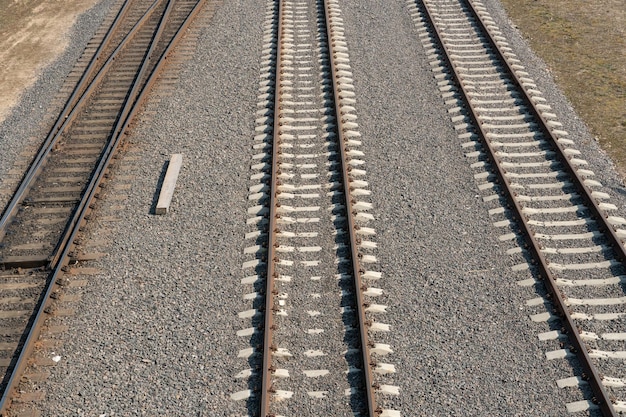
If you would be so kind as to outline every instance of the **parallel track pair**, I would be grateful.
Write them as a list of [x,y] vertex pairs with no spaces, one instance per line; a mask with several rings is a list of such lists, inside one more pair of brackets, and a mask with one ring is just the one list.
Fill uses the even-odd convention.
[[137,0],[125,2],[65,105],[0,219],[0,268],[16,271],[11,278],[12,282],[25,281],[17,285],[19,304],[11,304],[15,311],[3,311],[4,343],[13,347],[2,351],[8,355],[1,363],[5,372],[0,403],[0,414],[5,415],[13,399],[46,316],[54,313],[51,296],[61,285],[65,267],[78,256],[74,252],[78,235],[98,195],[109,166],[125,133],[163,66],[165,60],[202,6],[204,1],[159,0],[151,2]]
[[[499,227],[510,227],[512,232],[501,239],[517,241],[520,246],[508,252],[526,254],[539,287],[543,285],[548,294],[545,300],[539,298],[535,304],[551,305],[554,310],[551,315],[536,315],[534,319],[559,323],[560,329],[539,335],[542,340],[559,339],[564,349],[546,353],[548,358],[576,357],[582,370],[573,384],[592,387],[589,400],[568,404],[570,412],[599,408],[604,416],[617,416],[616,407],[623,411],[625,406],[606,387],[623,387],[624,380],[619,367],[606,367],[607,358],[621,358],[624,354],[611,341],[626,340],[626,332],[612,332],[602,321],[619,321],[624,297],[622,285],[626,256],[623,238],[626,234],[617,228],[626,220],[606,214],[617,207],[602,201],[610,197],[596,188],[600,187],[582,159],[536,86],[514,54],[482,3],[476,0],[427,0],[423,2],[409,2],[416,21],[422,21],[427,29],[425,45],[433,45],[429,52],[435,73],[459,136],[467,140],[467,146],[478,150],[467,154],[480,160],[472,166],[488,170],[475,176],[482,182],[479,189],[497,192],[485,197],[485,201],[500,201],[504,208],[492,212],[506,215],[507,219],[493,224]],[[595,347],[600,340],[607,340],[608,352]],[[565,378],[558,385],[568,386],[573,378]],[[596,294],[588,289],[603,287]],[[591,331],[596,326],[606,333]],[[584,324],[595,317],[596,324]]]
[[[604,352],[589,345],[594,339],[620,340],[622,333],[595,333],[583,330],[578,318],[585,314],[572,312],[574,305],[595,305],[591,301],[567,295],[566,286],[598,286],[600,280],[586,271],[593,269],[610,274],[609,282],[621,284],[626,253],[618,226],[625,221],[605,214],[610,205],[598,201],[606,195],[590,188],[596,186],[560,126],[498,32],[484,8],[466,0],[458,2],[429,0],[412,7],[423,17],[437,47],[434,53],[445,65],[440,82],[446,98],[461,104],[450,111],[464,137],[477,143],[482,164],[493,170],[484,177],[501,195],[513,233],[511,239],[522,241],[531,260],[534,275],[544,283],[563,330],[556,338],[566,338],[564,355],[575,355],[593,392],[591,401],[607,416],[616,416],[616,405],[623,408],[607,391],[607,380],[617,387],[622,379],[602,376],[598,369],[598,358],[619,356],[619,352]],[[46,286],[37,297],[33,331],[19,342],[15,359],[6,365],[14,371],[7,379],[0,412],[4,413],[25,362],[55,283],[67,264],[76,237],[123,134],[158,69],[155,64],[165,57],[177,38],[178,28],[184,28],[201,3],[170,2],[141,6],[148,11],[127,37],[139,39],[136,53],[112,41],[115,26],[128,21],[126,5],[97,53],[110,58],[94,59],[72,95],[0,221],[0,233],[4,246],[0,251],[0,260],[5,268],[42,268]],[[336,1],[319,1],[323,11],[327,61],[322,63],[328,76],[332,113],[325,127],[336,148],[329,153],[330,176],[335,183],[330,190],[338,210],[333,214],[338,234],[346,234],[337,242],[345,273],[352,281],[353,304],[346,309],[357,323],[360,380],[358,397],[364,406],[353,409],[373,417],[398,415],[377,405],[380,386],[373,373],[393,368],[376,363],[370,351],[386,349],[370,341],[372,305],[364,298],[379,291],[366,285],[364,277],[377,275],[365,268],[362,259],[370,257],[364,250],[372,242],[364,242],[362,221],[367,206],[354,195],[364,191],[363,181],[356,178],[358,156],[350,70]],[[278,390],[276,355],[280,321],[276,316],[285,313],[281,287],[281,252],[290,250],[284,244],[285,207],[288,173],[289,130],[302,128],[287,111],[293,75],[291,58],[285,58],[293,48],[292,30],[284,28],[286,1],[278,1],[274,59],[275,76],[269,96],[272,100],[270,145],[260,199],[264,201],[258,221],[266,229],[259,273],[264,283],[262,354],[257,397],[251,403],[260,417],[273,416],[272,400]],[[34,230],[22,226],[36,223],[43,212],[56,215],[50,222],[64,225],[39,234],[54,236],[43,250],[29,240]],[[548,247],[546,242],[588,239],[594,245],[583,248],[570,243]],[[181,4],[174,26],[163,29],[168,13]],[[47,183],[56,182],[69,172],[73,176],[51,194]],[[74,161],[56,162],[56,157],[78,155]],[[578,257],[578,263],[559,261],[572,254]],[[133,67],[132,72],[121,62],[126,56]],[[550,215],[570,213],[566,221]],[[546,232],[554,228],[563,228],[561,235]],[[86,108],[95,117],[82,120]],[[20,217],[33,210],[35,218]],[[582,274],[571,278],[567,271]],[[623,296],[620,292],[606,303]],[[545,183],[546,177],[559,182]],[[563,201],[573,204],[562,208]],[[45,171],[56,166],[56,172]]]
[[[381,289],[368,287],[381,274],[368,269],[367,263],[376,262],[371,250],[377,245],[369,240],[374,231],[365,225],[373,218],[368,212],[371,204],[362,199],[369,194],[362,164],[353,84],[338,1],[297,2],[280,0],[276,2],[265,39],[271,71],[261,83],[261,98],[268,100],[260,103],[258,146],[264,152],[253,157],[267,162],[252,165],[260,171],[251,178],[260,178],[262,182],[251,187],[250,200],[260,202],[248,212],[258,215],[247,222],[259,226],[259,234],[251,233],[259,244],[248,249],[257,253],[257,260],[248,262],[244,267],[256,267],[254,282],[263,282],[258,292],[265,300],[252,313],[242,312],[242,318],[259,312],[264,317],[258,324],[262,339],[257,372],[252,368],[252,390],[235,394],[233,398],[249,398],[249,414],[265,417],[284,414],[299,407],[307,396],[319,402],[319,412],[340,413],[337,403],[349,397],[349,412],[371,416],[397,416],[399,412],[384,408],[377,400],[379,392],[394,391],[397,387],[387,386],[373,374],[395,373],[394,365],[378,363],[375,356],[392,352],[388,345],[372,343],[371,333],[388,326],[374,320],[375,312],[384,313],[385,306],[371,304],[371,297],[382,294]],[[310,297],[334,297],[333,292],[343,292],[335,311],[322,310],[325,302],[304,301],[320,311],[308,311],[312,323],[319,314],[322,328],[309,329],[297,318],[305,307],[295,304],[309,288],[328,291]],[[331,341],[346,350],[345,359],[337,351],[327,352],[317,346]],[[306,369],[312,366],[339,367],[342,362],[348,369]],[[323,241],[326,228],[333,231],[334,238]],[[302,342],[294,335],[299,332],[309,333]],[[345,323],[337,331],[332,330],[334,321]],[[306,352],[296,352],[298,343],[304,343]],[[257,340],[253,332],[251,342],[254,347]],[[313,359],[331,355],[327,361]],[[295,382],[299,375],[305,374],[303,381]],[[346,393],[336,387],[345,384]]]

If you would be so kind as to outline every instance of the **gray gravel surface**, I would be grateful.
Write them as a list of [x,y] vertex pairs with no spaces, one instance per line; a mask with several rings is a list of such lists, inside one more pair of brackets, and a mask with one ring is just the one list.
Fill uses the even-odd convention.
[[552,107],[566,131],[570,134],[569,138],[576,142],[576,148],[582,152],[584,158],[588,161],[598,180],[605,186],[602,191],[611,194],[610,203],[617,205],[619,209],[618,213],[623,217],[626,213],[626,186],[616,171],[612,162],[591,134],[588,128],[575,112],[572,105],[558,88],[549,68],[542,60],[535,55],[520,33],[509,19],[501,3],[497,0],[482,0],[484,4],[489,10],[492,17],[506,37],[517,56],[522,62],[526,70],[535,81],[539,89]]
[[86,45],[100,26],[102,22],[107,15],[114,0],[101,0],[96,5],[79,16],[69,32],[68,47],[57,59],[42,70],[33,86],[24,92],[18,103],[7,116],[0,126],[0,186],[8,172],[13,166],[18,155],[26,144],[30,144],[29,137],[35,137],[43,139],[51,126],[49,121],[45,119],[46,112],[51,110],[50,102],[54,100],[66,77],[84,50]]
[[[111,223],[96,219],[89,228],[92,239],[109,239],[108,257],[92,264],[105,272],[91,278],[75,316],[60,320],[70,326],[61,351],[62,360],[42,386],[49,394],[43,406],[43,415],[240,415],[242,406],[229,400],[228,394],[239,389],[232,376],[241,369],[234,336],[240,325],[242,248],[245,225],[250,146],[254,128],[264,0],[226,1],[200,39],[196,56],[184,68],[177,91],[156,105],[156,118],[140,124],[131,138],[134,158],[120,161],[125,174],[134,177],[128,200],[118,212],[110,193],[101,206],[123,220]],[[556,389],[555,379],[572,376],[572,368],[564,361],[545,361],[544,351],[559,348],[536,339],[548,326],[531,322],[527,316],[543,310],[525,306],[526,300],[539,296],[533,288],[515,284],[529,275],[509,269],[521,259],[504,254],[509,246],[498,241],[499,230],[494,228],[465,159],[404,0],[381,0],[368,2],[341,2],[357,97],[357,108],[372,196],[383,280],[376,284],[387,292],[383,303],[390,306],[384,320],[392,325],[391,333],[377,336],[375,341],[390,343],[395,353],[384,360],[397,366],[393,381],[401,386],[401,396],[387,399],[389,408],[401,409],[403,416],[450,415],[525,415],[566,416],[564,403],[581,399],[580,392]],[[486,3],[515,50],[597,174],[623,213],[625,188],[601,151],[553,84],[548,72],[508,23],[496,0]],[[161,218],[149,214],[161,168],[170,153],[185,154],[172,213]],[[7,166],[0,158],[0,175]],[[24,124],[10,130],[26,130]]]
[[[566,362],[545,361],[544,351],[559,348],[539,341],[536,334],[548,330],[547,326],[532,323],[527,316],[538,312],[525,306],[525,300],[538,296],[533,289],[520,287],[515,283],[527,274],[511,272],[510,267],[521,260],[504,255],[508,245],[498,243],[499,230],[493,227],[487,213],[489,207],[478,198],[478,190],[453,129],[404,1],[360,3],[344,2],[343,8],[360,111],[361,131],[364,135],[365,151],[370,162],[368,174],[379,219],[380,258],[385,272],[393,327],[388,341],[397,351],[398,380],[403,381],[400,407],[405,415],[566,415],[564,403],[580,399],[575,391],[558,390],[555,381],[573,374]],[[572,111],[552,87],[540,88],[564,119],[573,118]],[[539,63],[518,39],[513,45],[527,67]],[[594,165],[603,158],[586,135],[585,157]],[[615,175],[608,175],[610,168],[604,161],[596,172],[606,182],[617,184]],[[585,128],[578,121],[567,128],[578,136],[585,136]],[[536,78],[539,85],[549,84],[546,74]]]
[[[124,220],[111,223],[95,219],[91,233],[94,240],[109,235],[111,242],[107,257],[94,265],[107,272],[91,278],[75,316],[64,321],[71,328],[60,355],[64,358],[43,388],[56,393],[44,403],[43,415],[67,416],[82,415],[161,415],[198,416],[231,415],[236,404],[229,399],[227,390],[239,364],[233,342],[239,322],[235,306],[241,306],[241,264],[246,211],[247,181],[250,145],[254,130],[263,1],[227,1],[201,34],[195,56],[184,66],[175,93],[157,105],[154,120],[140,123],[132,137],[130,151],[120,163],[121,174],[133,177],[131,190],[122,210],[113,214]],[[162,217],[149,214],[164,162],[170,153],[183,153],[183,164],[170,213]],[[114,191],[101,206],[118,205]],[[110,189],[115,189],[115,178]]]

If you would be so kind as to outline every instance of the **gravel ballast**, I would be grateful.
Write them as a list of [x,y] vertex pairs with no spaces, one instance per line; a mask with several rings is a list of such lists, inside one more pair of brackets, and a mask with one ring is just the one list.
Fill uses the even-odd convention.
[[[71,329],[64,338],[61,364],[42,388],[56,394],[48,396],[43,406],[43,415],[165,415],[198,416],[231,415],[229,407],[241,407],[229,399],[227,389],[239,363],[232,343],[238,322],[236,306],[241,302],[240,278],[245,221],[250,142],[254,129],[261,30],[263,1],[235,1],[219,6],[213,20],[201,22],[206,28],[200,35],[195,55],[182,68],[177,86],[173,93],[150,108],[156,112],[150,121],[140,122],[132,135],[126,156],[119,161],[118,177],[132,177],[132,185],[122,209],[110,209],[120,205],[114,176],[104,201],[99,206],[102,210],[90,227],[91,241],[104,238],[111,243],[104,247],[108,255],[100,261],[89,264],[104,272],[90,278],[75,316],[62,321]],[[183,162],[170,212],[164,216],[151,215],[151,208],[163,166],[171,153],[183,153]],[[108,213],[122,220],[108,223]]]
[[[69,326],[60,349],[53,352],[63,358],[39,387],[49,395],[38,405],[44,415],[176,415],[185,416],[242,415],[242,406],[228,396],[242,387],[233,377],[241,368],[235,332],[240,329],[241,285],[249,168],[258,90],[262,27],[266,0],[224,1],[200,35],[195,55],[182,66],[178,83],[171,95],[156,96],[150,107],[156,116],[140,120],[129,138],[130,143],[88,227],[85,249],[108,252],[106,257],[88,264],[102,272],[89,277],[73,316],[55,319],[55,323]],[[531,275],[510,270],[520,259],[506,254],[509,244],[501,242],[482,198],[441,96],[405,0],[384,0],[369,2],[340,2],[353,75],[371,199],[382,280],[375,284],[386,292],[378,302],[390,306],[383,320],[391,325],[391,332],[376,336],[376,342],[389,343],[395,352],[384,359],[397,367],[394,383],[401,386],[399,397],[386,397],[384,407],[400,410],[403,416],[462,415],[566,415],[565,403],[583,399],[579,391],[557,389],[556,380],[574,375],[567,361],[546,361],[545,351],[559,348],[536,338],[547,326],[531,322],[528,316],[541,311],[527,306],[526,301],[539,295],[534,288],[516,284]],[[619,209],[616,215],[624,215],[626,191],[613,167],[552,81],[545,67],[510,25],[497,0],[484,0],[492,15],[589,164]],[[18,115],[43,116],[37,96],[56,93],[43,75],[34,88],[2,126],[0,142],[9,152],[0,153],[0,179],[19,150],[17,138],[34,134]],[[162,168],[171,153],[183,153],[183,164],[170,213],[163,217],[151,214]],[[62,82],[61,69],[47,69]]]
[[[560,347],[538,341],[537,334],[549,328],[531,322],[527,315],[539,312],[525,306],[526,301],[539,295],[531,288],[523,288],[515,283],[526,275],[512,272],[510,267],[520,261],[505,254],[510,245],[499,243],[498,236],[502,232],[492,226],[486,209],[491,208],[480,200],[473,176],[454,131],[414,25],[410,19],[406,1],[359,4],[345,1],[343,8],[357,95],[361,127],[380,232],[380,258],[387,280],[384,287],[388,290],[392,325],[389,342],[397,351],[397,380],[404,381],[399,399],[403,415],[565,415],[565,403],[582,399],[576,389],[558,390],[556,379],[572,376],[573,372],[565,361],[547,361],[543,353]],[[582,143],[580,148],[601,182],[617,191],[624,189],[617,176],[562,96],[556,90],[537,59],[502,19],[498,23],[512,39],[512,47],[555,109],[571,135]],[[624,201],[613,192],[611,202],[624,209]],[[501,19],[503,11],[494,6],[495,1],[488,4]]]
[[[83,52],[86,45],[107,16],[111,7],[116,2],[113,0],[102,0],[78,17],[73,27],[69,30],[68,47],[54,62],[48,65],[42,70],[33,86],[26,90],[17,104],[10,112],[0,126],[0,186],[7,183],[8,177],[16,177],[8,172],[13,168],[20,153],[26,145],[40,144],[54,122],[46,119],[46,113],[54,109],[50,103],[55,99],[67,76]],[[4,209],[5,201],[0,199],[0,203]]]

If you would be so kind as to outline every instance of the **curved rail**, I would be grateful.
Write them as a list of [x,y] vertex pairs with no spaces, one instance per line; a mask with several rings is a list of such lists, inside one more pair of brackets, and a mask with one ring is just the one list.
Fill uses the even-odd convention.
[[[93,177],[85,192],[85,195],[90,195],[89,202],[90,202],[95,189],[101,181],[100,175],[103,174],[110,161],[109,155],[114,151],[117,146],[122,128],[125,124],[128,118],[128,114],[135,104],[135,99],[140,88],[143,88],[141,81],[150,63],[151,56],[154,50],[173,6],[174,0],[168,0],[166,8],[162,16],[149,48],[144,56],[143,61],[130,91],[126,98],[124,106],[113,130],[112,137],[95,172]],[[50,263],[51,268],[55,268],[58,261],[66,256],[65,251],[58,250],[67,246],[67,242],[72,242],[74,236],[66,232],[57,246],[57,249]],[[85,205],[85,198],[79,205],[72,219],[67,226],[67,230],[71,230],[82,221],[84,215],[82,212]],[[123,47],[121,44],[112,55],[103,69],[97,76],[93,83],[87,90],[91,90],[96,84],[97,80],[101,78],[105,73],[104,68],[114,60],[116,55]],[[145,18],[142,18],[129,34],[129,37],[135,34],[139,24],[143,23],[154,10],[159,1],[155,1],[153,5],[146,13]]]
[[[113,34],[125,16],[128,10],[130,2],[127,0],[117,14],[101,43],[96,50],[88,65],[72,92],[55,123],[49,132],[46,138],[40,147],[39,151],[29,169],[21,180],[20,185],[14,196],[25,195],[28,190],[30,182],[36,176],[57,139],[63,131],[66,126],[71,122],[75,107],[80,103],[81,99],[77,99],[79,93],[86,85],[89,77],[93,74],[94,68],[105,48],[111,40]],[[21,202],[21,200],[13,198],[6,207],[0,220],[0,241],[5,233],[6,227],[10,219]],[[81,97],[85,95],[84,92]]]
[[534,117],[540,122],[539,127],[542,133],[549,139],[551,144],[557,153],[557,157],[569,175],[574,181],[575,186],[584,200],[586,205],[591,211],[593,216],[599,224],[600,230],[605,232],[606,236],[610,241],[614,254],[622,263],[626,263],[626,248],[623,240],[619,238],[614,228],[606,219],[606,215],[601,209],[592,195],[592,191],[586,185],[567,155],[563,146],[558,140],[557,136],[549,126],[548,121],[539,110],[526,89],[522,87],[522,82],[509,62],[505,57],[504,53],[500,47],[490,34],[485,22],[469,0],[462,0],[462,2],[471,13],[483,32],[487,35],[486,39],[511,78],[515,85],[519,90],[523,97],[522,98]]
[[[63,269],[68,263],[70,254],[81,225],[90,209],[90,205],[95,196],[118,146],[123,133],[138,110],[140,105],[146,97],[146,93],[155,81],[158,73],[165,63],[167,57],[180,40],[183,34],[204,4],[206,0],[199,0],[195,5],[162,54],[157,58],[157,62],[145,83],[133,86],[132,93],[127,99],[122,114],[126,116],[119,119],[114,130],[114,134],[97,167],[70,224],[64,233],[63,243],[59,245],[59,251],[55,259],[54,266],[47,281],[45,289],[28,335],[0,400],[0,415],[5,415],[11,403],[11,397],[19,382],[19,377],[27,365],[27,360],[34,347],[34,343],[39,337],[45,312],[50,303],[50,298],[54,285],[63,273]],[[139,74],[143,74],[151,59],[151,53],[162,28],[167,22],[165,15],[161,20],[154,39],[151,44],[150,50],[144,57]],[[175,0],[168,0],[167,15]],[[135,77],[135,82],[140,82],[141,76]],[[146,14],[152,13],[152,7]]]
[[[470,102],[468,91],[461,79],[457,66],[450,58],[451,53],[442,38],[441,31],[435,23],[428,5],[425,1],[423,5],[426,15],[437,41],[444,51],[443,58],[449,67],[455,83],[459,89],[472,125],[476,129],[493,165],[500,184],[506,191],[505,196],[525,239],[532,256],[537,262],[539,273],[552,297],[552,301],[562,322],[573,347],[572,351],[576,354],[587,377],[594,394],[594,399],[605,416],[617,416],[608,393],[602,383],[600,374],[593,363],[576,325],[570,314],[564,298],[557,286],[556,280],[550,270],[546,259],[523,212],[520,204],[514,197],[515,193],[503,167],[499,164],[496,152],[490,141],[485,139],[487,134],[479,120],[477,112]],[[552,143],[553,147],[558,150],[559,159],[575,181],[586,203],[594,213],[597,221],[605,221],[605,217],[565,154],[556,137],[522,85],[515,72],[493,38],[479,15],[468,0],[460,0],[471,12],[488,42],[495,52],[505,71],[515,83],[522,94],[525,103],[540,123],[540,129]],[[602,226],[614,240],[613,249],[617,251],[617,256],[624,260],[624,249],[612,226],[605,222]]]
[[[44,142],[30,167],[3,213],[0,219],[0,241],[4,237],[7,228],[32,185],[44,166],[55,145],[74,118],[80,105],[85,102],[97,85],[122,49],[129,43],[133,36],[151,15],[159,2],[155,0],[152,5],[135,25],[124,39],[116,48],[77,100],[74,98],[87,83],[96,62],[100,57],[96,55],[81,78],[79,83]],[[120,12],[109,30],[114,31],[125,14]],[[126,10],[129,4],[127,1],[121,9]],[[105,38],[106,43],[110,40],[111,32]],[[97,49],[101,53],[105,46]]]

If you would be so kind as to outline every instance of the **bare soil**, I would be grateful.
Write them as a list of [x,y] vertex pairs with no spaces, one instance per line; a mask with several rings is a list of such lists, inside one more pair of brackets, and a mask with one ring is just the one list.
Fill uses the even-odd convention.
[[[549,66],[557,82],[596,137],[618,166],[622,176],[626,176],[626,8],[623,0],[501,0],[512,20],[529,41],[534,50]],[[21,92],[34,82],[40,70],[59,55],[68,44],[68,30],[78,15],[93,5],[97,0],[0,0],[0,110],[0,123],[19,98]]]
[[23,91],[33,84],[42,68],[61,54],[68,44],[68,32],[78,15],[95,4],[97,0],[0,0],[0,92],[0,122],[4,119]]
[[626,178],[626,2],[621,0],[501,0],[511,19],[529,42],[533,49],[548,65],[556,81],[602,146],[612,158],[623,178]]

